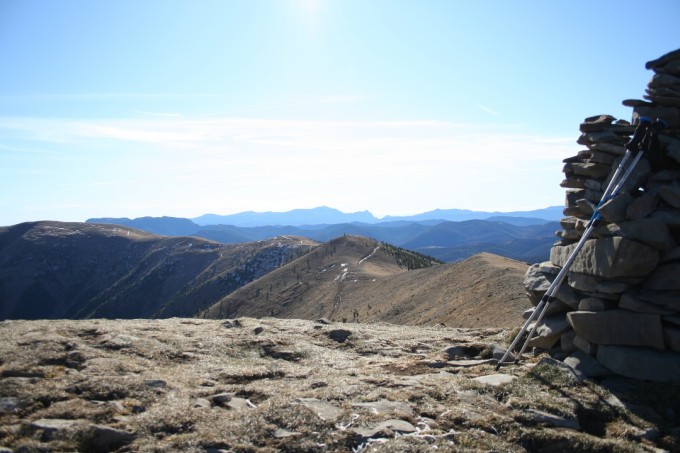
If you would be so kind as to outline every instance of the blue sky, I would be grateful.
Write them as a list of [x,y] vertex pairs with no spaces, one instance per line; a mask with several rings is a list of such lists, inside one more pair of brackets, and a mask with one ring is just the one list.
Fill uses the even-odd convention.
[[623,1],[434,1],[376,0],[74,1],[0,0],[0,226],[41,219],[81,221],[91,217],[196,216],[206,213],[226,214],[244,211],[281,211],[326,205],[348,212],[371,210],[376,216],[410,214],[441,208],[511,211],[563,204],[561,160],[577,153],[578,126],[584,117],[605,113],[629,120],[631,113],[621,100],[641,97],[652,74],[643,64],[680,46],[680,4],[677,0]]

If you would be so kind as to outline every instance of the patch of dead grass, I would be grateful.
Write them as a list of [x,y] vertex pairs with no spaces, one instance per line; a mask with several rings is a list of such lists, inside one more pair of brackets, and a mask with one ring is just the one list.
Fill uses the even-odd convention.
[[[43,321],[0,323],[0,398],[16,398],[20,403],[0,414],[0,444],[24,451],[84,450],[88,436],[66,435],[46,440],[26,427],[39,418],[85,420],[136,433],[136,439],[126,448],[131,451],[204,451],[211,448],[239,451],[433,451],[547,451],[550,446],[567,451],[636,451],[653,445],[671,450],[678,445],[673,436],[674,419],[659,420],[664,410],[674,404],[675,386],[658,391],[641,386],[637,394],[629,394],[635,403],[632,410],[611,406],[609,391],[594,382],[576,383],[555,365],[523,366],[503,370],[518,376],[515,381],[495,387],[472,381],[475,376],[494,374],[493,364],[467,368],[438,368],[427,365],[444,360],[443,349],[455,345],[482,345],[501,342],[502,331],[359,324],[342,325],[353,333],[343,344],[327,337],[334,325],[319,327],[310,321],[243,318],[229,328],[219,321],[162,320],[98,321]],[[521,416],[529,408],[572,419],[579,419],[583,433],[532,423]],[[370,429],[389,419],[403,420],[419,428],[411,435],[384,430],[371,440],[360,436],[357,430]],[[222,392],[249,400],[251,405],[236,410],[223,405],[204,403]],[[336,409],[335,418],[328,420],[299,402],[301,398],[314,398]],[[404,404],[376,410],[361,404],[381,401]],[[658,436],[652,440],[641,437],[640,431],[658,429]],[[121,347],[98,347],[104,340]],[[77,359],[71,369],[63,358]],[[194,403],[203,397],[202,407]]]

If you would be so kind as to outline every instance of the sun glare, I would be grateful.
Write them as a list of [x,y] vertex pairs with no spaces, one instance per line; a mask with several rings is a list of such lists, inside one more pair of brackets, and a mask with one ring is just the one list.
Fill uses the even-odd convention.
[[296,2],[300,8],[305,10],[309,12],[313,12],[317,10],[318,9],[320,5],[320,1],[318,0],[296,0]]
[[322,8],[322,0],[294,0],[293,4],[295,13],[301,26],[305,33],[315,33],[320,25],[320,16]]

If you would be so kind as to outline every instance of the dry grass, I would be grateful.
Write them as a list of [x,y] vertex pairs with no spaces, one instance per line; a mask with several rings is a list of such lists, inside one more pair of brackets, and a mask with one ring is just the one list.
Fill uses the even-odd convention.
[[489,326],[509,327],[516,325],[517,313],[531,307],[522,283],[528,264],[487,253],[481,253],[461,262],[436,265],[422,269],[410,270],[396,259],[392,247],[366,238],[347,236],[324,244],[306,255],[231,293],[200,316],[207,318],[220,318],[238,316],[291,318],[312,320],[324,317],[333,321],[386,322],[403,325],[436,325],[442,323],[450,327],[479,328]]
[[[632,403],[624,407],[613,404],[611,392],[595,382],[578,383],[553,364],[506,366],[501,371],[518,377],[512,382],[493,387],[471,379],[496,373],[492,364],[466,368],[449,366],[443,349],[456,345],[473,345],[483,351],[483,345],[503,342],[505,331],[400,326],[383,324],[318,324],[310,321],[242,318],[236,323],[191,319],[108,321],[9,321],[0,323],[0,445],[18,451],[212,451],[373,451],[377,452],[474,451],[652,451],[656,448],[678,449],[678,386],[655,387],[638,384],[627,395]],[[580,423],[580,430],[556,427],[531,417],[530,409]],[[377,427],[388,420],[406,422],[413,428],[404,430]],[[114,429],[119,441],[102,445],[102,429]],[[352,332],[344,342],[333,341],[329,333],[342,328]],[[71,421],[57,429],[46,429],[44,420]]]

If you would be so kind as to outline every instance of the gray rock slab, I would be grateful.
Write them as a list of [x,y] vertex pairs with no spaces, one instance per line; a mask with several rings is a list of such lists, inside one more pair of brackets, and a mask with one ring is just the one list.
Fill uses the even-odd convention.
[[[626,192],[630,193],[640,187],[641,185],[649,175],[651,170],[651,166],[648,160],[644,157],[639,160],[633,171],[629,174],[628,178],[622,187],[621,192]],[[618,165],[618,162],[615,163]],[[607,183],[609,182],[607,179]]]
[[66,436],[83,427],[88,423],[87,420],[79,419],[52,419],[42,418],[44,419],[39,419],[30,423],[30,428],[40,431],[42,440],[49,441],[55,438]]
[[345,342],[349,336],[351,336],[352,332],[348,330],[344,329],[337,329],[330,331],[328,334],[329,338],[333,340],[334,341],[341,343]]
[[144,384],[150,388],[159,389],[165,388],[167,386],[167,382],[163,380],[157,379],[153,379],[155,380],[148,380],[144,381]]
[[672,326],[664,326],[664,339],[666,343],[667,348],[671,350],[676,352],[680,352],[680,327]]
[[241,321],[237,319],[235,320],[227,319],[222,323],[223,327],[230,329],[231,328],[235,328],[242,327],[242,325]]
[[211,396],[210,399],[212,403],[218,406],[225,406],[235,397],[235,393],[228,393],[224,392],[226,393],[222,393]]
[[607,301],[603,299],[599,298],[592,297],[588,297],[581,300],[579,304],[579,311],[603,311],[612,309],[616,308],[616,304],[611,301]]
[[582,235],[582,233],[576,230],[560,230],[556,232],[556,235],[564,240],[569,241],[578,241]]
[[669,228],[680,228],[680,211],[676,210],[662,210],[658,209],[649,217],[661,220],[669,226]]
[[295,362],[301,360],[300,355],[295,351],[291,350],[277,349],[273,348],[271,349],[265,348],[266,353],[271,357],[275,359],[278,359]]
[[0,397],[0,413],[12,413],[17,411],[24,406],[21,400],[17,397]]
[[196,398],[193,403],[191,407],[198,408],[208,408],[208,409],[212,407],[211,403],[208,399],[204,398]]
[[382,422],[371,428],[360,428],[354,431],[364,439],[369,439],[383,437],[386,431],[396,433],[411,433],[416,432],[417,429],[410,423],[404,420],[396,419],[391,419]]
[[616,118],[610,115],[597,115],[585,118],[581,124],[580,123],[579,130],[582,132],[597,132],[606,130],[610,128],[611,124]]
[[233,410],[248,409],[256,407],[247,399],[238,397],[234,397],[229,400],[224,407]]
[[618,374],[630,378],[657,382],[680,383],[680,354],[672,351],[660,351],[648,348],[639,348],[635,347],[600,345],[597,354],[597,360],[604,366]]
[[564,332],[571,329],[571,327],[565,316],[561,314],[557,315],[545,316],[542,321],[539,325],[536,330],[537,334],[544,337],[556,335],[560,335]]
[[671,250],[663,253],[662,254],[660,260],[661,263],[669,262],[671,261],[680,260],[680,247],[676,247]]
[[662,316],[663,321],[666,323],[678,326],[680,326],[680,315],[671,315],[669,316]]
[[477,344],[472,344],[456,345],[445,348],[443,352],[446,354],[449,359],[458,359],[475,357],[479,355],[485,348],[484,344],[479,343]]
[[591,152],[591,157],[588,161],[603,164],[612,165],[615,159],[611,154],[600,152],[594,151],[596,152]]
[[471,367],[483,365],[488,364],[494,364],[498,361],[495,359],[471,359],[467,360],[455,360],[447,361],[446,364],[450,366],[457,367]]
[[139,340],[139,338],[131,335],[120,334],[113,337],[106,337],[100,342],[100,346],[108,349],[117,350],[126,348],[130,347]]
[[573,340],[574,346],[579,350],[588,355],[595,356],[597,351],[597,344],[592,343],[576,335]]
[[652,193],[646,193],[640,197],[636,198],[628,207],[626,214],[626,218],[632,220],[637,220],[642,219],[653,213],[660,201],[660,197],[657,191]]
[[532,338],[527,343],[528,348],[536,348],[541,349],[548,350],[555,346],[560,339],[561,334],[542,335],[537,335]]
[[517,377],[513,375],[500,373],[501,374],[495,374],[477,377],[472,379],[472,380],[482,384],[493,386],[498,386],[509,383],[515,380]]
[[579,304],[581,297],[570,285],[566,285],[562,284],[555,295],[556,299],[557,299],[570,307],[575,310],[578,309]]
[[588,148],[593,151],[598,151],[607,153],[611,154],[615,156],[623,156],[627,150],[624,146],[610,143],[596,143],[598,144],[589,145]]
[[616,118],[610,115],[605,114],[601,115],[596,115],[589,117],[585,118],[581,124],[580,123],[579,130],[582,132],[595,132],[602,131],[606,130],[610,128],[612,122],[616,120]]
[[672,262],[660,265],[648,276],[643,284],[644,288],[652,290],[669,291],[680,291],[680,262]]
[[282,439],[298,437],[302,435],[302,433],[287,430],[285,429],[279,428],[274,431],[274,437],[278,439]]
[[523,409],[522,413],[524,417],[537,424],[547,424],[559,428],[563,428],[575,430],[580,430],[580,424],[577,419],[570,419],[534,409]]
[[324,401],[314,398],[298,398],[296,401],[309,409],[322,419],[331,421],[336,419],[342,415],[342,410]]
[[621,236],[626,238],[644,243],[661,251],[667,251],[675,248],[675,243],[666,224],[658,219],[649,218],[633,221],[609,224],[597,230],[603,236]]
[[671,315],[677,313],[677,309],[665,307],[666,306],[654,304],[637,298],[637,292],[629,291],[622,295],[619,304],[620,308],[635,312],[648,314]]
[[568,353],[573,352],[577,350],[576,346],[574,344],[574,339],[576,335],[575,331],[571,330],[563,333],[560,337],[560,346],[562,351]]
[[613,375],[612,371],[600,364],[595,358],[580,351],[575,351],[568,357],[563,362],[575,370],[590,378]]
[[554,277],[555,276],[541,271],[541,265],[537,263],[530,266],[526,272],[523,281],[523,285],[528,292],[541,294],[546,292],[549,288]]
[[395,380],[392,385],[396,387],[412,387],[417,388],[422,387],[421,377],[417,376],[405,376]]
[[643,301],[662,306],[670,309],[674,309],[680,313],[680,291],[660,291],[644,289],[637,294],[637,298]]
[[675,208],[680,209],[680,187],[675,185],[664,185],[659,191],[661,198],[667,203]]
[[132,442],[136,436],[134,433],[114,428],[104,425],[98,425],[96,424],[91,426],[90,439],[88,443],[90,448],[91,448],[95,451],[114,451]]
[[588,162],[575,162],[568,165],[575,175],[589,177],[595,179],[601,179],[605,177],[610,173],[611,169],[611,165],[607,164],[594,163]]
[[[492,358],[497,360],[499,361],[503,358],[507,351],[507,350],[508,349],[498,345],[492,344],[490,346],[492,353]],[[516,359],[515,358],[514,354],[510,353],[506,359],[506,360],[510,361],[514,361]]]
[[660,315],[641,314],[624,310],[617,309],[600,312],[584,312],[580,311],[567,313],[567,316],[578,337],[593,343],[598,344],[633,346],[648,346],[660,349],[664,349],[663,332]]
[[608,280],[584,274],[573,272],[571,272],[568,277],[569,286],[579,291],[583,292],[607,294],[619,294],[625,291],[635,284],[640,282],[640,278],[625,280],[627,281]]
[[[571,271],[605,278],[628,277],[644,277],[655,269],[659,260],[659,251],[647,245],[621,237],[611,237],[609,238],[593,239],[586,241],[570,268]],[[558,266],[564,266],[577,245],[575,244],[564,246],[552,246],[550,254],[551,262]]]
[[392,412],[398,412],[412,415],[414,412],[412,407],[408,403],[400,401],[378,400],[380,401],[362,402],[355,402],[350,405],[354,407],[366,409],[376,414]]
[[626,192],[622,192],[605,202],[599,209],[600,214],[605,221],[612,222],[620,222],[625,220],[628,207],[633,201],[633,197]]

